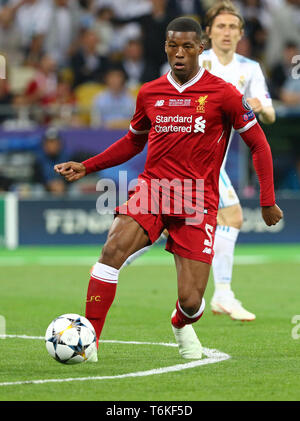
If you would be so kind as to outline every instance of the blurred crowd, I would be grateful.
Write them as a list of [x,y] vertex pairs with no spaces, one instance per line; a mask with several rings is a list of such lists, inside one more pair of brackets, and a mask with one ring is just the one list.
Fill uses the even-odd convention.
[[[212,0],[0,0],[0,53],[6,59],[6,79],[0,79],[0,123],[3,128],[25,128],[43,124],[78,126],[86,125],[110,127],[126,127],[134,109],[135,96],[141,84],[160,76],[166,60],[164,50],[165,28],[170,20],[181,15],[193,16],[205,25],[205,11],[216,1]],[[291,78],[292,58],[300,54],[300,0],[239,0],[234,2],[240,9],[246,21],[245,34],[238,47],[238,52],[261,63],[267,77],[272,97],[291,107],[300,106],[300,80]]]
[[[216,0],[0,0],[0,58],[6,58],[5,79],[0,79],[0,127],[5,130],[24,129],[43,126],[54,127],[82,127],[127,128],[135,107],[135,98],[141,84],[160,76],[166,67],[166,57],[164,51],[165,30],[168,23],[175,17],[185,15],[194,17],[205,27],[205,12]],[[238,53],[259,61],[267,78],[272,98],[290,109],[300,109],[300,78],[294,78],[292,72],[296,67],[295,57],[300,60],[300,0],[235,0],[235,4],[239,7],[245,19],[245,34],[238,46]],[[42,180],[47,180],[41,168],[34,174]],[[62,160],[59,150],[51,155]],[[53,188],[45,181],[48,190]],[[56,186],[58,193],[63,186]]]

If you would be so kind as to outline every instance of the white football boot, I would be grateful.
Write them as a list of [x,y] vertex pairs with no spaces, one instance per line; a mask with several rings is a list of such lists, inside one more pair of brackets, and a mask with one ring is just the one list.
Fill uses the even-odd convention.
[[85,361],[88,362],[98,362],[98,355],[97,350]]
[[[186,359],[202,359],[202,346],[191,324],[187,324],[182,328],[177,328],[172,325],[172,329],[178,346],[179,352],[182,357]],[[176,314],[176,308],[172,314],[171,318]]]
[[233,291],[229,290],[227,291],[223,291],[222,294],[215,293],[211,301],[211,309],[214,314],[226,314],[230,316],[234,320],[247,321],[251,321],[255,320],[256,316],[252,313],[248,311],[243,307],[241,302],[235,298]]

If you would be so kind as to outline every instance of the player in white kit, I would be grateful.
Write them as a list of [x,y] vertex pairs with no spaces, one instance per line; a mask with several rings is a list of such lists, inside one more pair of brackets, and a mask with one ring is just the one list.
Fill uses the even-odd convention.
[[[213,74],[222,78],[226,81],[231,83],[242,93],[254,112],[258,114],[261,121],[266,124],[272,124],[275,120],[275,113],[262,70],[258,62],[254,61],[235,53],[239,41],[243,36],[243,30],[244,24],[243,19],[232,3],[228,1],[221,1],[208,10],[206,17],[206,33],[212,46],[199,57],[200,65],[205,68]],[[234,249],[243,219],[242,210],[237,195],[225,170],[226,155],[220,172],[219,185],[220,198],[218,216],[218,224],[216,232],[214,249],[215,253],[212,266],[215,286],[215,291],[211,301],[211,308],[214,313],[227,314],[234,319],[251,321],[255,319],[255,315],[246,310],[235,297],[231,287],[232,272],[234,256]]]
[[[258,62],[254,61],[235,53],[239,41],[243,36],[244,20],[235,7],[230,1],[221,1],[208,10],[206,17],[206,32],[211,44],[211,48],[203,52],[199,57],[200,66],[205,68],[213,74],[231,83],[242,93],[254,112],[258,114],[261,121],[266,124],[272,124],[275,120],[275,113],[262,70]],[[220,172],[219,186],[220,198],[218,216],[218,225],[216,230],[214,250],[215,254],[212,262],[215,290],[211,303],[212,312],[219,314],[227,314],[234,320],[250,321],[255,319],[255,315],[244,308],[240,301],[236,299],[231,287],[232,273],[235,246],[243,219],[242,209],[237,195],[225,170],[226,156]],[[129,257],[124,266],[128,265],[152,246],[148,246]]]

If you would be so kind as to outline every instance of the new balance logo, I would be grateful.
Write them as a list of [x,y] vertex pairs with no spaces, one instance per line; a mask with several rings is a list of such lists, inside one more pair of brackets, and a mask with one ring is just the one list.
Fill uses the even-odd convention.
[[208,247],[204,247],[206,248],[201,252],[208,254],[211,254],[212,253],[212,249]]
[[164,104],[164,100],[157,100],[156,104],[155,102],[155,107],[163,106]]
[[201,132],[204,133],[206,125],[206,119],[205,121],[201,115],[200,117],[199,117],[195,119],[194,132],[195,133]]

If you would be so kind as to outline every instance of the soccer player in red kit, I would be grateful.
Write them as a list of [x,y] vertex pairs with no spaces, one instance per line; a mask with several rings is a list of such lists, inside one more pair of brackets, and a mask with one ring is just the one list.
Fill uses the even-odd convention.
[[[174,255],[177,273],[178,299],[171,317],[171,323],[181,356],[188,359],[197,359],[202,357],[202,346],[192,326],[202,316],[205,306],[204,296],[213,255],[213,246],[219,197],[218,189],[220,168],[225,154],[232,126],[238,131],[251,150],[254,165],[260,184],[260,200],[263,218],[267,225],[274,225],[283,217],[282,212],[275,202],[272,158],[268,142],[251,109],[241,94],[230,84],[200,68],[198,58],[203,50],[200,25],[192,18],[175,18],[167,27],[165,49],[171,69],[169,73],[142,86],[137,98],[136,109],[128,133],[102,153],[81,163],[69,162],[56,165],[54,169],[69,181],[75,181],[92,172],[119,165],[141,152],[148,141],[148,151],[144,172],[140,174],[138,186],[127,202],[116,209],[116,215],[100,257],[93,269],[87,293],[86,316],[93,324],[99,339],[107,313],[114,299],[120,268],[130,255],[157,239],[166,227],[169,233],[166,249]],[[179,208],[184,199],[176,197],[176,186],[189,186],[184,193],[190,206]],[[159,186],[170,183],[175,189],[168,192],[169,208],[164,205],[164,198]]]

